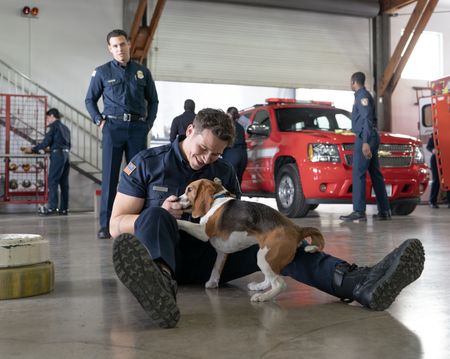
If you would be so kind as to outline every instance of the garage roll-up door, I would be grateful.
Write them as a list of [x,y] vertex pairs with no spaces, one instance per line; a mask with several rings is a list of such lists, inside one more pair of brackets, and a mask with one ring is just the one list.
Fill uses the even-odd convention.
[[150,67],[156,80],[251,85],[297,88],[327,88],[349,90],[349,76],[356,71],[364,71],[369,75],[371,59],[370,23],[368,19],[348,16],[324,14],[291,10],[189,1],[168,1],[160,21],[150,56]]

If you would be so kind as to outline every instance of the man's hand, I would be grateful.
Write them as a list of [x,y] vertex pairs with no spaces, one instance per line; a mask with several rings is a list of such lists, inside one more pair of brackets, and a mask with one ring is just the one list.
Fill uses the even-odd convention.
[[106,120],[101,120],[99,127],[101,131],[102,130],[106,122]]
[[180,219],[183,213],[183,209],[180,203],[179,204],[179,199],[177,196],[171,195],[164,201],[161,207],[165,209],[173,216],[177,219]]
[[21,151],[26,154],[31,154],[33,153],[31,147],[21,147]]
[[372,158],[372,153],[370,147],[368,143],[363,143],[362,147],[362,151],[365,158],[368,160]]

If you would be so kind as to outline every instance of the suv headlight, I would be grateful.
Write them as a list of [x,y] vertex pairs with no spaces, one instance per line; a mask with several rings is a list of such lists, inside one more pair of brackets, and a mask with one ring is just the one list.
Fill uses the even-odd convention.
[[311,162],[331,162],[336,163],[340,162],[340,158],[338,149],[337,145],[333,144],[308,144],[308,157]]
[[424,152],[422,148],[418,146],[415,146],[414,155],[414,159],[415,163],[420,164],[426,163],[425,162],[425,157]]

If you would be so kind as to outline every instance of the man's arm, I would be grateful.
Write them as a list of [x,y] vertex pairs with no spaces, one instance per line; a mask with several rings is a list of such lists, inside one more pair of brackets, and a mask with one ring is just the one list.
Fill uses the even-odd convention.
[[39,151],[39,150],[44,149],[52,145],[53,144],[55,131],[54,126],[50,126],[49,125],[48,130],[42,142],[31,148],[31,152],[36,153],[40,152]]
[[149,129],[151,129],[156,118],[158,107],[159,102],[156,87],[151,75],[150,71],[148,71],[147,83],[146,90],[147,112],[147,124]]
[[118,192],[115,198],[112,210],[110,221],[110,232],[113,238],[123,233],[134,233],[134,224],[140,213],[144,205],[144,199],[123,194],[123,193]]
[[103,93],[103,84],[100,75],[96,69],[92,75],[90,83],[85,99],[85,104],[93,122],[96,124],[100,124],[103,120],[103,118],[98,107],[98,101]]

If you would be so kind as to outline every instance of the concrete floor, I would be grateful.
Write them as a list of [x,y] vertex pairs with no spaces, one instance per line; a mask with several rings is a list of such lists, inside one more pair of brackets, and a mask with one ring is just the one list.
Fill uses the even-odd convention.
[[[327,240],[326,251],[352,262],[372,265],[406,238],[418,238],[422,240],[426,253],[425,269],[421,278],[403,291],[395,303],[386,312],[373,312],[355,304],[347,305],[328,295],[288,279],[289,288],[275,302],[254,304],[250,302],[246,286],[251,276],[237,280],[217,290],[206,290],[202,287],[188,286],[179,288],[178,301],[182,316],[177,328],[164,330],[151,326],[138,303],[116,277],[112,265],[111,254],[112,240],[96,240],[97,224],[93,213],[75,213],[68,216],[43,218],[30,214],[0,216],[0,233],[39,233],[50,240],[51,257],[56,269],[56,289],[50,294],[23,299],[0,301],[0,358],[65,358],[113,358],[118,359],[153,358],[351,358],[365,359],[376,358],[450,358],[450,291],[447,279],[450,272],[450,210],[446,207],[436,210],[421,205],[411,216],[395,217],[391,222],[374,222],[370,218],[366,224],[341,224],[338,217],[352,209],[347,205],[322,205],[307,218],[296,220],[299,224],[319,227]],[[374,213],[373,205],[367,213]]]

